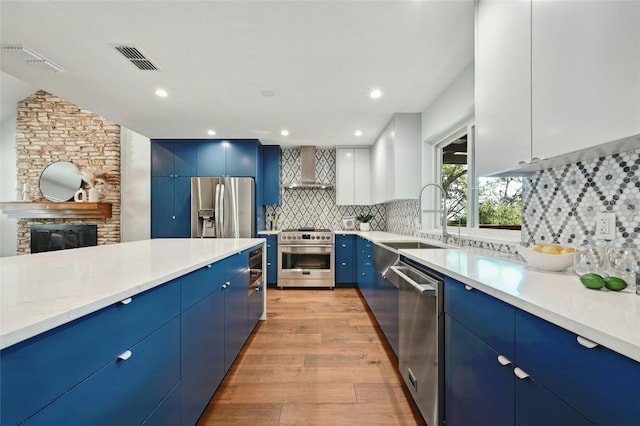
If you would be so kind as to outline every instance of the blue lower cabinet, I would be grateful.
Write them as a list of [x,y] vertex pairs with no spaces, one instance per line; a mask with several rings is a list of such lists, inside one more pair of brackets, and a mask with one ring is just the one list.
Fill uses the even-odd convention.
[[[576,411],[542,386],[534,379],[530,377],[525,379],[516,379],[515,384],[515,399],[516,413],[515,424],[519,426],[571,426],[594,425]],[[611,423],[620,425],[624,423]]]
[[224,361],[225,352],[223,344],[225,336],[224,321],[225,314],[224,295],[219,285],[216,290],[187,310],[183,312],[181,328],[182,332],[181,341],[182,388],[182,425],[194,425],[205,409],[211,397],[221,382],[226,372]]
[[514,323],[515,315],[515,308],[493,297],[449,277],[445,277],[444,296],[444,311],[506,357],[513,360],[515,356],[514,349],[514,343],[515,327]]
[[[24,425],[96,425],[101,424],[140,425],[180,380],[180,319],[176,318],[134,346],[119,353],[113,353],[113,361],[26,421]],[[99,336],[95,336],[91,341],[99,340]]]
[[7,348],[0,353],[1,415],[0,424],[17,424],[63,394],[112,361],[119,353],[114,353],[131,347],[180,313],[180,280],[175,280],[123,301]]
[[378,276],[379,289],[378,306],[379,313],[376,317],[386,337],[396,356],[399,356],[399,289],[394,286],[391,282],[382,276]]
[[224,340],[224,351],[225,349],[224,363],[225,371],[228,371],[235,360],[241,349],[248,337],[250,332],[248,325],[248,299],[247,295],[248,287],[248,269],[246,269],[247,263],[245,263],[245,270],[237,275],[226,283],[227,287],[223,291],[225,298],[225,306],[224,327],[225,331]]
[[640,363],[599,345],[589,348],[580,344],[577,335],[523,311],[518,311],[516,315],[516,348],[519,362],[528,373],[594,423],[600,425],[640,425],[640,405],[638,401],[638,392],[640,388]]
[[447,425],[458,426],[490,426],[513,425],[515,417],[514,377],[511,365],[503,366],[498,361],[499,354],[490,346],[448,315],[445,315],[445,416]]
[[266,275],[267,283],[268,287],[276,287],[277,282],[278,266],[278,236],[273,234],[259,234],[258,237],[266,239],[266,258],[267,256]]
[[351,284],[356,282],[356,269],[355,264],[356,242],[356,236],[347,234],[337,234],[335,237],[335,250],[336,284]]
[[166,397],[161,402],[144,422],[142,426],[173,426],[181,424],[181,409],[182,405],[181,396],[181,382],[178,382]]
[[259,289],[249,296],[248,303],[248,326],[249,334],[251,333],[259,321],[262,316],[264,309],[264,285],[259,288]]
[[373,263],[373,243],[359,236],[358,235],[356,242],[356,282],[360,291],[370,308],[373,304],[374,289],[376,281],[376,272]]

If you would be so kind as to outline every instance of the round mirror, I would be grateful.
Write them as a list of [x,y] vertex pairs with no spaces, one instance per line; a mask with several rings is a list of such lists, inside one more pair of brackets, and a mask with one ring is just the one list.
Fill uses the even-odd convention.
[[62,202],[67,201],[73,198],[76,192],[81,187],[82,179],[76,166],[72,163],[64,161],[59,161],[48,165],[41,174],[39,182],[39,187],[43,195],[47,200],[55,202]]

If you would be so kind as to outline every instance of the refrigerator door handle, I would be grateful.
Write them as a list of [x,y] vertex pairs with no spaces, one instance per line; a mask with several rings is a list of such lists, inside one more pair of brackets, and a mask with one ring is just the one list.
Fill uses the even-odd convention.
[[215,225],[214,230],[216,238],[220,237],[221,223],[223,214],[220,208],[221,190],[222,184],[216,184],[215,191],[214,207],[216,212],[215,219]]
[[218,231],[217,238],[225,238],[225,210],[224,206],[225,202],[225,184],[218,184],[219,192],[217,200],[218,204],[217,209],[219,215],[218,218]]

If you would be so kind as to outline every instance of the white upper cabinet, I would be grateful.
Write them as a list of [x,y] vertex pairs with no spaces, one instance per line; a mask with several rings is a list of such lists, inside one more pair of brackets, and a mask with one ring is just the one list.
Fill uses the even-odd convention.
[[372,184],[371,188],[372,202],[376,204],[389,201],[405,199],[417,199],[421,185],[421,113],[399,113],[394,115],[392,120],[378,138],[372,150],[371,172],[372,176]]
[[391,132],[389,126],[381,133],[372,148],[371,157],[371,200],[372,204],[377,204],[384,203],[387,199],[387,175],[391,173],[391,168],[389,159],[387,155],[387,148],[390,143]]
[[336,173],[336,205],[367,205],[371,204],[371,197],[370,193],[371,177],[370,169],[371,165],[371,152],[369,148],[338,148],[336,151],[337,162]]
[[479,176],[512,169],[522,161],[531,161],[531,52],[530,48],[531,32],[531,5],[529,1],[484,0],[478,2],[477,19],[475,74],[476,84],[476,169]]
[[533,156],[548,158],[634,135],[640,134],[640,1],[573,1],[557,2],[533,1],[532,6],[532,97]]
[[477,3],[476,82],[476,119],[477,131],[476,166],[479,176],[519,169],[523,163],[532,163],[524,169],[535,170],[536,159],[567,159],[577,151],[587,150],[598,145],[640,134],[640,1],[540,1],[520,0],[512,1],[484,0]]

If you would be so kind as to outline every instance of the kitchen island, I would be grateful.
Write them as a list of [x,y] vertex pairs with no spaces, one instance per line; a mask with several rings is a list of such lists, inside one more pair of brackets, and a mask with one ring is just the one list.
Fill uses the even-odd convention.
[[248,254],[251,249],[264,245],[264,239],[157,239],[6,258],[0,259],[1,279],[1,312],[2,424],[51,424],[54,418],[58,422],[129,424],[154,423],[160,420],[174,424],[195,422],[249,335],[259,316],[265,318],[264,292],[253,293],[263,301],[257,305],[248,301],[249,276]]

